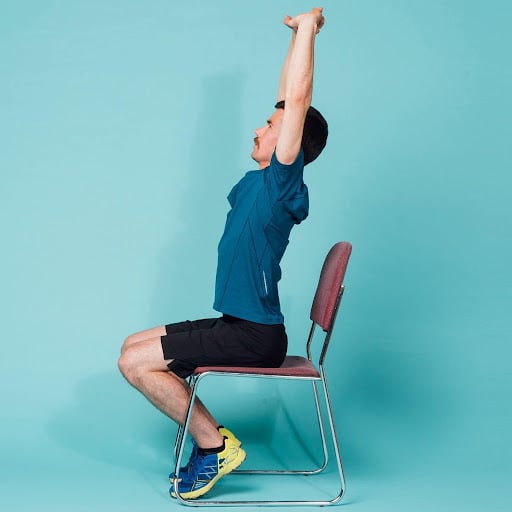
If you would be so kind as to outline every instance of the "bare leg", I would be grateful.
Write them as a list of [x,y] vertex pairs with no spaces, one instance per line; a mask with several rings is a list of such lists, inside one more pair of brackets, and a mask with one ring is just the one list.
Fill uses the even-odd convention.
[[[121,372],[132,386],[137,389],[161,411],[183,426],[190,398],[190,388],[187,382],[168,370],[167,365],[171,360],[164,360],[160,337],[165,334],[165,327],[159,327],[131,335],[123,344],[121,356],[118,363]],[[218,424],[200,401],[196,400],[193,410],[189,428],[192,435],[200,447],[205,448],[217,447],[222,445],[223,439],[217,429]]]
[[[166,334],[165,326],[160,326],[153,328],[149,329],[138,332],[131,335],[126,338],[121,349],[121,355],[130,346],[141,341],[146,341],[146,340],[163,336]],[[194,408],[198,408],[203,416],[208,416],[211,423],[218,427],[219,425],[209,411],[204,405],[198,396],[196,395],[194,406]],[[175,376],[174,374],[171,375]]]
[[141,341],[145,341],[151,339],[160,337],[166,335],[166,331],[165,326],[159,326],[131,334],[131,335],[126,338],[121,348],[121,355],[130,346]]

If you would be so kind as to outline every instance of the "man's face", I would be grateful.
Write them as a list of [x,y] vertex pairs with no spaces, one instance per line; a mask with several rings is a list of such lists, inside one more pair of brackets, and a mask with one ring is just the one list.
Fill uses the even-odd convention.
[[267,121],[266,125],[255,130],[256,137],[254,139],[254,145],[251,157],[259,164],[259,168],[262,169],[268,166],[277,143],[277,142],[281,128],[282,119],[284,111],[283,109],[277,109]]

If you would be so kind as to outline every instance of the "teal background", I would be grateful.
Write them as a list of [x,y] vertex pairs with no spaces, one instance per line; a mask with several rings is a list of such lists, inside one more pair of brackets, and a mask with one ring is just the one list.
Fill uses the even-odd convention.
[[[174,426],[125,384],[116,367],[120,344],[130,332],[168,322],[211,315],[217,244],[228,207],[225,197],[240,176],[255,165],[249,158],[254,128],[261,126],[271,112],[289,33],[279,25],[283,16],[312,8],[304,1],[106,1],[2,1],[0,20],[0,196],[2,245],[0,271],[1,350],[0,508],[15,511],[158,511],[178,508],[167,494]],[[346,280],[346,292],[327,367],[347,475],[347,510],[510,511],[511,377],[511,155],[512,74],[510,68],[512,3],[504,1],[324,0],[326,25],[318,39],[314,103],[330,121],[330,140],[323,156],[305,172],[311,198],[311,217],[294,231],[283,265],[281,293],[292,352],[301,352],[309,324],[308,309],[323,255],[335,241],[348,239],[355,247]],[[308,462],[316,448],[311,411],[298,412],[308,392],[250,382],[229,384],[230,395],[212,385],[203,396],[216,415],[245,441],[251,465],[280,461],[285,455]],[[326,493],[333,473],[296,482],[231,476],[218,485],[217,497],[302,497],[310,492]],[[303,422],[290,431],[290,421]]]

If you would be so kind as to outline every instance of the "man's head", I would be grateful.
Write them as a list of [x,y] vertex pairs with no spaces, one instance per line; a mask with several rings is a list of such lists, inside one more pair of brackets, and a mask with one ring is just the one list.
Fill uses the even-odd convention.
[[[260,164],[260,168],[264,168],[268,164],[276,146],[280,131],[285,105],[285,101],[279,101],[275,106],[276,110],[267,121],[265,126],[255,130],[256,136],[254,140],[254,147],[251,157]],[[305,164],[306,165],[315,160],[323,150],[326,144],[328,133],[328,126],[326,121],[319,111],[310,106],[307,112],[305,120],[303,134],[301,144],[303,148]]]
[[[326,145],[328,134],[328,125],[325,119],[319,111],[310,105],[305,120],[301,145],[303,146],[305,166],[315,160],[320,154]],[[285,101],[283,100],[276,103],[275,108],[284,110],[285,106]]]

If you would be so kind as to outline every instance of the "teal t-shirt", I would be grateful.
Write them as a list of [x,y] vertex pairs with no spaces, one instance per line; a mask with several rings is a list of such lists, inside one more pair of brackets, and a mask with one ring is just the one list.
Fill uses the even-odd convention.
[[274,152],[269,166],[261,170],[249,171],[233,188],[227,198],[232,207],[227,216],[224,233],[219,243],[214,309],[225,314],[263,324],[281,324],[284,320],[280,308],[278,285],[281,275],[280,262],[285,251],[292,227],[307,218],[309,205],[307,188],[303,181],[304,158],[302,148],[296,160],[292,165],[280,164]]

